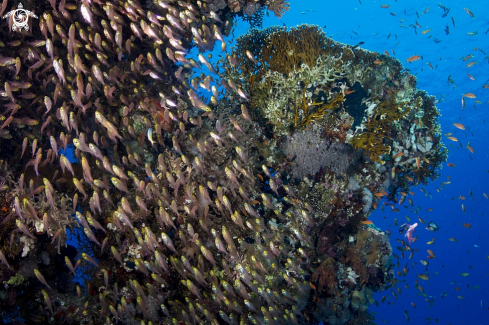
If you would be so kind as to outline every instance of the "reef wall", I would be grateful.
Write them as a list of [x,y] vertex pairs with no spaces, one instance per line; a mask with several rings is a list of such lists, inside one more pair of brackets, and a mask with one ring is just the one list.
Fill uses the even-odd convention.
[[[410,186],[436,178],[441,162],[446,159],[446,150],[441,142],[434,98],[416,88],[416,80],[394,59],[332,41],[316,26],[303,25],[292,28],[253,29],[238,39],[233,49],[226,50],[225,35],[231,31],[233,19],[267,9],[281,16],[288,8],[287,1],[240,1],[68,2],[54,0],[30,9],[40,14],[38,24],[20,32],[6,33],[13,21],[2,20],[0,51],[2,122],[0,129],[0,280],[4,285],[0,292],[1,317],[22,319],[29,323],[275,324],[364,324],[371,316],[368,311],[373,291],[385,289],[393,279],[389,236],[366,220],[382,198],[396,204],[403,204]],[[203,53],[212,49],[219,41],[225,54],[215,65],[201,53],[194,60],[187,52],[195,46]],[[73,146],[77,162],[71,161],[59,150]],[[68,232],[77,237],[78,247],[67,245]],[[201,93],[213,94],[207,101]]]

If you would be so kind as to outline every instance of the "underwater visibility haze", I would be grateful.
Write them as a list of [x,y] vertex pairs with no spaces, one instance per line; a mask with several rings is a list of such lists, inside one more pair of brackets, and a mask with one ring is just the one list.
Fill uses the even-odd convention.
[[483,1],[395,1],[175,0],[107,1],[95,0],[3,1],[0,7],[0,294],[0,323],[21,324],[408,324],[486,324],[488,308],[487,254],[488,157],[486,120],[489,101],[488,12]]

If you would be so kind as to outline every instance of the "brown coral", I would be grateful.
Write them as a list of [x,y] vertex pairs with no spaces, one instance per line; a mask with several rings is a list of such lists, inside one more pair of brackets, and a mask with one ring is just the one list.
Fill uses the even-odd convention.
[[[303,24],[299,26],[291,28],[290,30],[285,27],[274,26],[263,30],[254,29],[243,36],[238,38],[236,42],[236,49],[233,54],[238,60],[244,76],[257,75],[259,80],[264,73],[269,70],[282,73],[287,74],[294,70],[300,68],[301,64],[305,64],[312,68],[315,64],[319,56],[329,53],[327,47],[328,43],[328,39],[319,26]],[[254,58],[250,58],[250,53]]]
[[321,292],[326,291],[326,295],[332,295],[336,288],[337,276],[335,266],[335,262],[333,258],[329,257],[321,263],[317,270],[317,272],[312,275],[312,282],[318,282],[318,291]]
[[290,7],[290,3],[288,1],[284,0],[267,0],[267,5],[268,9],[274,13],[276,17],[281,18],[283,14],[284,14],[288,11]]
[[357,248],[353,246],[349,246],[346,250],[344,255],[341,260],[343,264],[351,266],[357,275],[359,275],[359,281],[368,281],[368,274],[367,269],[363,260],[360,252]]
[[295,69],[299,69],[302,63],[310,67],[314,67],[319,56],[327,53],[326,46],[326,37],[320,26],[308,25],[304,24],[290,29],[284,28],[273,33],[267,38],[265,46],[263,50],[261,61],[263,65],[263,68],[282,73],[287,74]]

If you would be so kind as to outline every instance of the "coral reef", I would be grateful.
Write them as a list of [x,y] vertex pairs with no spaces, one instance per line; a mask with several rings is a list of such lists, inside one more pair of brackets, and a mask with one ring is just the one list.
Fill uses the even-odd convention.
[[355,159],[354,151],[352,147],[335,141],[333,137],[323,137],[324,132],[320,126],[318,130],[298,130],[291,136],[286,139],[282,147],[286,156],[289,156],[294,165],[290,175],[299,179],[309,175],[314,176],[321,168],[329,170],[336,175],[342,175],[347,171],[350,165]]
[[[442,143],[433,98],[415,88],[415,80],[393,59],[385,59],[384,67],[375,66],[376,54],[337,43],[325,36],[317,26],[275,27],[261,31],[254,29],[238,40],[236,47],[215,65],[201,53],[211,50],[219,41],[224,52],[234,17],[242,14],[250,16],[265,8],[280,16],[289,8],[286,0],[241,0],[129,2],[68,2],[55,0],[27,8],[39,14],[39,27],[7,34],[8,20],[3,21],[0,48],[1,119],[0,134],[0,281],[5,285],[0,292],[0,317],[16,316],[31,324],[172,323],[197,324],[307,324],[321,321],[333,324],[360,323],[371,318],[367,311],[373,290],[384,290],[393,277],[389,263],[392,252],[386,233],[362,223],[385,193],[395,197],[398,190],[434,177],[447,152]],[[193,48],[199,49],[198,62],[187,53]],[[203,90],[213,93],[209,101],[198,95]],[[74,153],[73,160],[66,157],[69,145]],[[206,72],[194,76],[195,68]],[[76,247],[68,244],[70,238],[76,242]]]

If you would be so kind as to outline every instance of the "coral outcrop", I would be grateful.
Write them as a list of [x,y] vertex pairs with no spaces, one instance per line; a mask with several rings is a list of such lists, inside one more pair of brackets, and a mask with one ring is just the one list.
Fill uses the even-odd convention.
[[[317,26],[303,25],[290,29],[275,27],[261,31],[255,29],[239,39],[235,48],[216,64],[203,54],[219,43],[225,52],[227,35],[237,14],[252,15],[265,8],[280,16],[288,9],[288,1],[215,0],[191,2],[184,1],[68,2],[55,0],[30,6],[39,17],[39,27],[7,34],[9,21],[2,20],[0,44],[1,117],[0,136],[0,279],[0,316],[21,319],[30,324],[172,323],[189,324],[260,324],[361,323],[371,318],[368,311],[373,291],[385,289],[393,277],[390,266],[392,252],[386,233],[363,223],[384,195],[393,202],[400,199],[398,190],[437,176],[437,170],[447,154],[441,142],[434,99],[415,87],[415,78],[403,70],[397,60],[336,42],[326,37]],[[188,54],[193,47],[200,51],[195,59]],[[199,94],[205,91],[212,95],[209,101]]]

